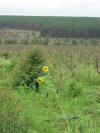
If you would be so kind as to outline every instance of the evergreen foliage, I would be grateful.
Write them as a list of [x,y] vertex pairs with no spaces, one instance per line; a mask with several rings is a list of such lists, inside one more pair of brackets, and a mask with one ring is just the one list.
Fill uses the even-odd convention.
[[100,19],[99,17],[95,18],[91,17],[41,17],[33,16],[35,17],[29,16],[0,16],[0,28],[7,28],[24,29],[40,31],[42,36],[60,37],[65,37],[82,38],[100,38]]
[[36,82],[36,77],[37,79],[39,75],[40,77],[41,70],[44,63],[45,59],[43,55],[43,51],[40,49],[30,47],[32,48],[27,50],[29,51],[24,51],[24,55],[21,56],[13,71],[11,75],[12,79],[12,82],[13,88],[16,88],[20,86],[20,85],[25,86],[26,86],[27,90],[28,89],[30,88],[28,87],[33,88]]

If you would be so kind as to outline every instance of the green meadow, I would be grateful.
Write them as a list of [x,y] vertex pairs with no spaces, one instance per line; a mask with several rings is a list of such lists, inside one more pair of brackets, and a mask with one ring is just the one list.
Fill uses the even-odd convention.
[[[77,38],[55,37],[41,36],[39,31],[12,29],[0,29],[0,133],[100,133],[100,42],[99,38]],[[42,69],[46,66],[46,70]]]

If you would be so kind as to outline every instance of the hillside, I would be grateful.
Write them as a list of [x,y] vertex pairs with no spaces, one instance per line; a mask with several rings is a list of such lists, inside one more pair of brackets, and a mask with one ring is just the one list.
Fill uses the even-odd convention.
[[23,29],[40,31],[42,36],[59,37],[65,37],[70,38],[68,37],[75,38],[100,38],[100,18],[92,17],[48,17],[30,16],[0,16],[0,28],[8,28]]

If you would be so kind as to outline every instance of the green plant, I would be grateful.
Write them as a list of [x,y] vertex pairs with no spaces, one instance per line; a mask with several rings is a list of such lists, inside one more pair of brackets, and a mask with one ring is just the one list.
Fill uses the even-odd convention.
[[20,122],[20,115],[21,111],[22,110],[18,109],[18,104],[19,106],[20,101],[18,98],[17,100],[13,92],[6,90],[8,89],[4,90],[1,90],[0,88],[0,132],[3,133],[23,133],[24,130],[22,124]]
[[13,39],[8,39],[10,40],[5,39],[4,42],[6,44],[17,44],[17,40]]
[[41,72],[42,67],[45,61],[44,54],[43,56],[43,52],[42,50],[37,48],[31,47],[32,48],[27,51],[24,51],[24,54],[20,57],[18,62],[15,67],[11,75],[12,77],[12,85],[15,89],[16,88],[21,85],[27,85],[29,87],[33,88],[34,84],[35,85],[37,77],[39,77]]
[[21,39],[20,44],[24,44],[25,45],[29,44],[29,41],[27,40],[22,40]]
[[5,58],[8,59],[9,55],[10,55],[8,51],[2,51],[0,54],[0,56]]
[[12,61],[10,59],[6,59],[3,57],[1,58],[0,59],[0,79],[2,79],[6,77],[8,77],[9,72],[11,72],[13,66],[12,65]]
[[64,90],[65,94],[67,97],[68,98],[74,98],[78,96],[80,96],[81,92],[82,92],[83,84],[82,83],[77,81],[74,79],[72,79],[72,80],[65,83],[66,84]]
[[0,37],[0,44],[2,44],[2,39]]
[[49,43],[49,38],[45,38],[42,43],[44,45],[48,45]]
[[77,45],[77,40],[76,39],[72,39],[72,45]]

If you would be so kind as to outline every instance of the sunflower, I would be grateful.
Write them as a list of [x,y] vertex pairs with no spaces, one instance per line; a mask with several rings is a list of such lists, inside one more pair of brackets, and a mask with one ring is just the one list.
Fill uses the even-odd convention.
[[37,79],[37,83],[39,83],[39,84],[43,83],[44,79],[44,77],[38,77]]
[[46,72],[48,71],[48,67],[47,66],[43,66],[43,71]]

